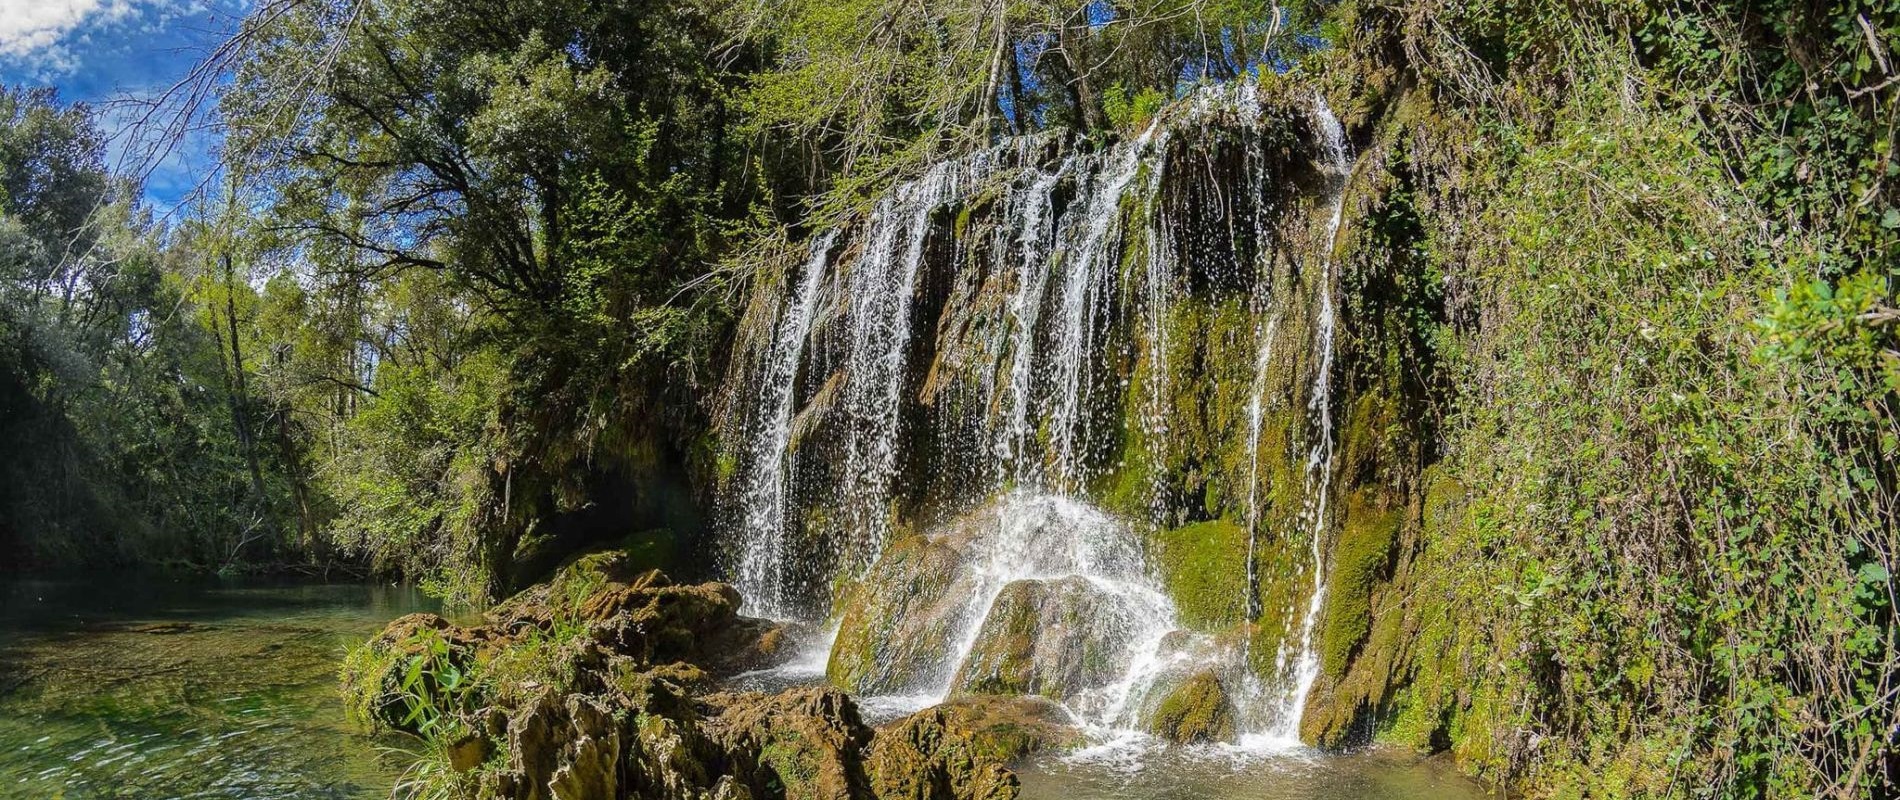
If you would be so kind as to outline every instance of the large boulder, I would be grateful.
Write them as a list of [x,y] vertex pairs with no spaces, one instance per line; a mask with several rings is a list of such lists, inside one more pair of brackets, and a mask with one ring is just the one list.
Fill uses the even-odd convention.
[[954,728],[969,735],[977,755],[1002,763],[1010,763],[1029,755],[1046,750],[1071,748],[1083,744],[1085,739],[1074,718],[1065,707],[1046,698],[1030,696],[959,695],[931,709],[943,715]]
[[1110,589],[1078,575],[1050,580],[1023,580],[1010,583],[997,596],[955,678],[954,687],[963,692],[998,695],[1037,695],[1062,700],[1115,683],[1125,672],[1129,640],[1142,632],[1148,622],[1135,617],[1135,608],[1115,597]]
[[1201,671],[1189,677],[1166,693],[1149,716],[1148,727],[1153,734],[1174,742],[1196,744],[1234,741],[1237,731],[1236,710],[1224,685],[1214,671]]
[[967,574],[963,540],[953,536],[907,536],[891,544],[866,578],[848,589],[839,605],[844,613],[826,672],[832,682],[851,691],[868,694],[897,693],[939,680],[957,628],[962,621],[971,588],[956,577]]
[[921,711],[884,728],[873,742],[867,757],[874,795],[885,800],[1014,800],[1019,792],[1018,778],[999,761],[982,754],[973,735],[961,726],[954,714],[939,707]]

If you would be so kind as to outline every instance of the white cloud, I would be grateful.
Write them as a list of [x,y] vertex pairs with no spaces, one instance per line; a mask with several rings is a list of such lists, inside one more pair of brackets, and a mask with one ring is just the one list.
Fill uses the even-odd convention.
[[60,62],[69,58],[59,46],[67,34],[84,24],[118,21],[134,11],[134,0],[0,0],[0,58],[24,61],[47,60],[41,66],[61,68]]

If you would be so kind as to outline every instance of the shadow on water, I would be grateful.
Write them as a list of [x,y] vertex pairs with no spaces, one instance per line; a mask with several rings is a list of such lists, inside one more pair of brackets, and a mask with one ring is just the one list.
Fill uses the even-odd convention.
[[0,583],[0,796],[84,798],[387,798],[396,766],[379,756],[377,743],[346,726],[334,687],[341,654],[399,615],[436,607],[410,587],[250,580],[172,579],[150,576],[96,576],[87,578],[21,579]]

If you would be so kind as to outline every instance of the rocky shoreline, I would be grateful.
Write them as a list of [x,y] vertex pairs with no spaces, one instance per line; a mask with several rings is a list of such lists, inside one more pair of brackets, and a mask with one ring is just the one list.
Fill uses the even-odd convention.
[[600,800],[607,798],[746,800],[785,798],[948,800],[1008,800],[1018,795],[1018,782],[1005,763],[1061,735],[1032,700],[976,697],[922,711],[875,728],[865,724],[852,697],[829,687],[798,687],[774,693],[724,690],[723,679],[788,658],[788,631],[777,623],[741,616],[739,593],[724,584],[676,585],[658,571],[636,571],[622,554],[606,553],[581,558],[550,580],[488,611],[479,624],[457,625],[435,614],[413,614],[396,620],[348,657],[340,678],[352,716],[371,727],[414,734],[427,745],[404,782],[414,796],[492,798],[496,800]]

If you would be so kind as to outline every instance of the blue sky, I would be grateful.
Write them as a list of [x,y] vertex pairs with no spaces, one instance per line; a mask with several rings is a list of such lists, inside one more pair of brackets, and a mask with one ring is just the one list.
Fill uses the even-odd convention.
[[[101,125],[115,140],[115,160],[125,113],[114,113],[112,100],[155,95],[179,80],[206,51],[220,41],[250,4],[250,0],[0,0],[0,83],[57,86],[65,99],[92,102],[103,110]],[[202,134],[191,139],[155,170],[145,188],[149,202],[167,209],[191,190],[213,161],[214,139]]]

